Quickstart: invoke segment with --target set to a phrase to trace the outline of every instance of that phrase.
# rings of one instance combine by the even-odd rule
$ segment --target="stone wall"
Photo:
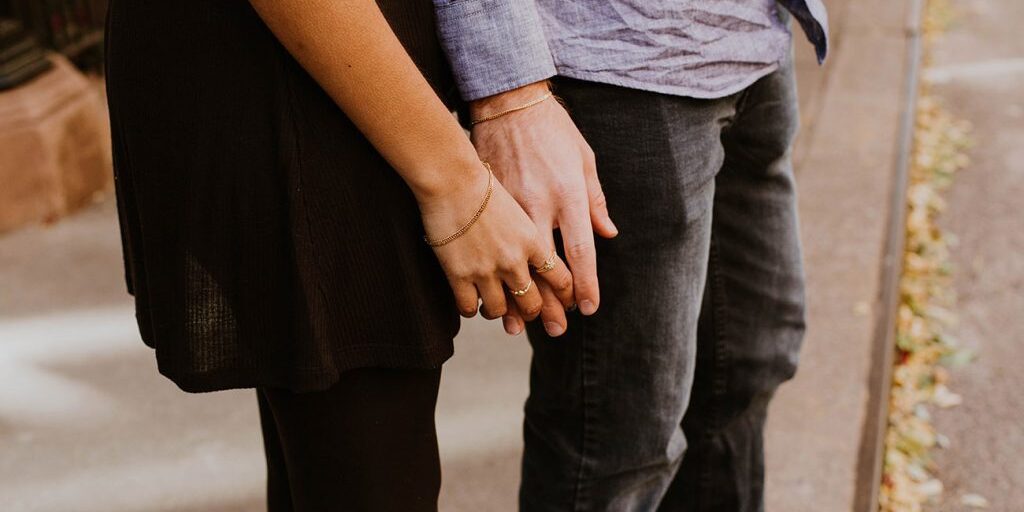
[[[53,55],[54,68],[29,82],[10,90],[0,92],[0,233],[28,224],[53,222],[100,197],[110,189],[112,180],[109,127],[102,87],[98,81],[85,76],[60,55]]]

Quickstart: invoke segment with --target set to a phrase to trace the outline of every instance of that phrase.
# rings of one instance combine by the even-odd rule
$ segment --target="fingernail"
[[[522,324],[517,320],[513,319],[505,320],[505,329],[508,334],[513,336],[517,335],[521,333],[523,328]]]
[[[555,337],[559,336],[565,332],[562,326],[555,322],[545,322],[545,329],[549,336]]]
[[[566,311],[569,312],[575,311],[578,307],[576,303],[573,303],[566,307]]]
[[[592,301],[588,300],[583,300],[579,303],[580,311],[585,315],[591,315],[596,311],[597,307]]]

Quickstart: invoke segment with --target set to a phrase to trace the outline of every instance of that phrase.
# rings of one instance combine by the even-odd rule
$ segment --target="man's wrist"
[[[482,119],[507,110],[516,108],[543,97],[550,92],[550,83],[546,80],[529,84],[504,92],[469,102],[469,108],[471,119]]]

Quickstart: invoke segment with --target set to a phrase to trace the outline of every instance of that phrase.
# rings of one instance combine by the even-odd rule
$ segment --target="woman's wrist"
[[[493,185],[494,177],[489,166],[485,163],[485,167],[488,179],[486,191],[476,211],[470,219],[452,232],[452,234],[442,237],[433,237],[428,234],[424,236],[424,240],[432,247],[441,247],[457,239],[466,233],[482,216],[488,205],[494,189]]]
[[[436,247],[444,245],[438,241],[449,239],[453,233],[458,233],[457,238],[472,226],[484,212],[493,191],[493,187],[500,187],[488,168],[477,159],[468,175],[453,181],[428,194],[419,193],[416,197],[424,225],[427,243]],[[449,176],[454,173],[444,173]]]
[[[457,201],[478,188],[479,181],[486,180],[487,172],[483,164],[474,153],[472,158],[450,160],[443,164],[435,164],[421,171],[413,173],[415,178],[407,181],[418,203],[422,205],[451,201]]]

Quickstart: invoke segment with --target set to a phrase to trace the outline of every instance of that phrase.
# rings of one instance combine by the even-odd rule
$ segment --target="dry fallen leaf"
[[[941,481],[933,478],[918,485],[920,491],[926,498],[933,499],[938,497],[943,492],[943,485]]]
[[[956,406],[962,404],[962,397],[959,395],[952,392],[944,385],[935,386],[931,400],[932,403],[942,408],[947,408]]]
[[[969,493],[961,496],[961,504],[973,508],[986,509],[989,507],[989,503],[987,499],[979,494]]]
[[[947,387],[948,373],[940,364],[947,361],[953,366],[969,362],[974,354],[957,347],[956,340],[947,333],[955,323],[955,299],[952,292],[952,267],[949,256],[949,246],[956,238],[944,233],[935,221],[945,208],[944,190],[951,185],[954,174],[967,165],[968,125],[951,117],[924,85],[919,94],[913,152],[906,198],[907,208],[903,273],[900,280],[901,303],[897,312],[896,354],[889,405],[889,423],[885,438],[884,468],[879,497],[879,511],[884,512],[920,512],[924,503],[936,500],[942,491],[942,482],[929,472],[929,453],[933,448],[949,446],[949,439],[934,431],[928,406],[951,407],[960,404],[963,399]],[[925,16],[926,45],[948,22],[950,10],[944,0],[929,0]],[[983,499],[970,498],[971,503],[983,503]]]

